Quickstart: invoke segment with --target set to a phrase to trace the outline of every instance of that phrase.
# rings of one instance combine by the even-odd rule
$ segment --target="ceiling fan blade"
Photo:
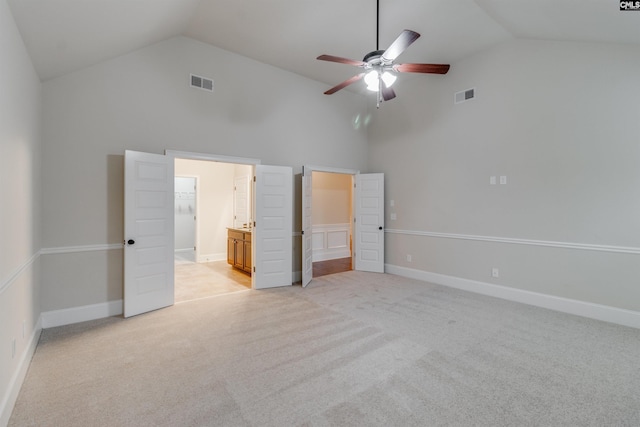
[[[388,101],[396,97],[395,91],[391,88],[386,86],[386,85],[383,80],[381,86],[381,91],[382,97],[384,101]]]
[[[358,81],[364,77],[365,73],[361,73],[357,75],[356,75],[345,81],[330,89],[325,92],[323,94],[330,95],[354,83]]]
[[[360,67],[364,67],[366,64],[365,62],[330,55],[321,55],[316,58],[319,60],[341,63]]]
[[[441,74],[445,74],[449,71],[450,65],[448,64],[417,64],[409,63],[407,64],[399,64],[393,65],[393,69],[398,72],[417,73],[426,73]]]
[[[382,57],[384,61],[392,61],[396,59],[400,54],[418,38],[420,37],[420,34],[414,31],[405,29],[396,39],[387,50],[383,53]]]

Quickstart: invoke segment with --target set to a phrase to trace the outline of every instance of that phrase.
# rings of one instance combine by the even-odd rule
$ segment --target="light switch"
[[[490,185],[496,185],[496,176],[491,176],[490,179]]]
[[[397,218],[397,217],[396,213],[391,213],[390,215],[390,219],[392,220],[396,220]]]
[[[395,202],[394,200],[390,200],[390,205],[391,207],[395,206]]]
[[[506,185],[507,183],[507,176],[500,176],[500,184],[502,185]]]

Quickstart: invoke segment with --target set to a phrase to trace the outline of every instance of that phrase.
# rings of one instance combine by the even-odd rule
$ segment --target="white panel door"
[[[356,174],[355,203],[355,270],[384,273],[384,174],[380,173],[373,174]]]
[[[255,226],[253,230],[252,246],[254,265],[254,272],[252,276],[254,289],[260,289],[292,285],[292,233],[293,211],[293,173],[291,167],[256,165],[255,200]]]
[[[128,317],[172,305],[174,301],[174,220],[173,216],[174,202],[173,188],[174,178],[173,159],[160,155],[126,150],[125,154],[124,265],[124,316]]]
[[[313,268],[312,213],[312,170],[304,171],[302,178],[302,286],[305,287],[312,280],[313,274]]]

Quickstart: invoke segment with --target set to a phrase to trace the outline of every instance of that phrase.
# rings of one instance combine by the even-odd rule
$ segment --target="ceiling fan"
[[[396,97],[395,91],[391,88],[397,77],[394,73],[419,73],[446,74],[450,68],[450,64],[419,64],[413,63],[397,64],[393,61],[408,48],[415,40],[419,38],[420,34],[414,31],[405,29],[386,50],[379,50],[379,0],[377,0],[376,22],[376,50],[366,54],[362,61],[355,60],[329,55],[320,55],[316,59],[327,61],[341,63],[363,68],[363,72],[352,77],[325,92],[326,95],[330,95],[364,78],[369,90],[377,92],[377,106],[379,107],[381,100],[388,101]]]

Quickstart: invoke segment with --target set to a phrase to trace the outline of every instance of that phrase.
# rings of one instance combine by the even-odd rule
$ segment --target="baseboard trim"
[[[174,249],[175,254],[176,253],[181,253],[192,252],[195,250],[192,248],[185,248],[181,249]]]
[[[348,258],[352,256],[348,248],[343,248],[345,249],[333,250],[317,251],[315,250],[313,251],[312,262],[319,262],[332,260],[337,259]],[[315,253],[319,251],[321,253]]]
[[[7,426],[21,388],[25,378],[32,358],[35,352],[40,336],[42,329],[42,317],[40,317],[32,332],[28,345],[23,353],[19,363],[18,368],[13,375],[11,379],[8,387],[0,404],[0,426]]]
[[[123,312],[123,300],[116,300],[103,303],[70,308],[45,312],[41,314],[42,322],[42,328],[49,328],[66,325],[113,316],[121,315]]]
[[[640,312],[555,296],[467,279],[393,265],[385,263],[385,272],[404,277],[425,281],[445,286],[535,306],[575,315],[640,329]]]
[[[197,262],[200,263],[209,262],[222,261],[226,261],[227,259],[227,254],[228,253],[224,252],[223,253],[203,254],[198,256]]]

